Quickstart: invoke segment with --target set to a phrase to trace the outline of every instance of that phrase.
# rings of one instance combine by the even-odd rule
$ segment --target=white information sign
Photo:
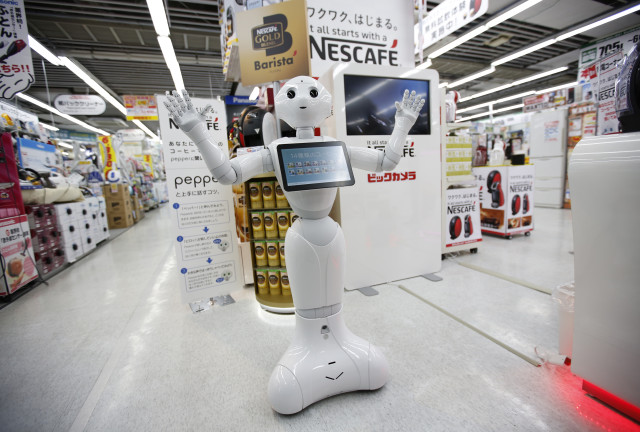
[[[412,26],[413,26],[413,0],[395,0],[392,7],[384,8],[384,14],[380,8],[373,8],[371,0],[307,0],[312,76],[318,77],[325,73],[331,66],[338,62],[372,65],[414,67],[414,62]]]
[[[414,26],[414,41],[416,53],[430,46],[462,27],[481,16],[487,11],[489,0],[483,0],[470,1],[466,0],[445,0],[429,12],[426,17],[422,20],[423,43],[420,47],[420,22]]]
[[[172,216],[176,254],[180,276],[182,297],[185,303],[230,293],[244,285],[242,262],[236,236],[233,197],[231,186],[221,185],[212,177],[196,146],[170,119],[164,103],[166,96],[157,94],[159,120],[162,139],[170,202],[172,207]],[[213,112],[208,115],[207,126],[215,143],[226,153],[227,149],[225,103],[212,99],[193,98],[193,104],[198,109],[203,109],[208,105],[212,106]]]
[[[19,92],[27,90],[35,80],[31,54],[28,43],[28,32],[26,16],[23,0],[0,0],[0,43],[3,48],[0,53],[0,98],[10,100]]]
[[[63,113],[73,115],[99,115],[104,113],[106,109],[106,102],[100,97],[96,95],[78,95],[65,94],[59,95],[54,99],[54,107]]]

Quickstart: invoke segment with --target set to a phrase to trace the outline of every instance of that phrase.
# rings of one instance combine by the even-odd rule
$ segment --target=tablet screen
[[[322,142],[291,144],[280,144],[277,149],[283,183],[283,188],[287,191],[303,190],[353,185],[355,183],[345,143],[337,141]]]

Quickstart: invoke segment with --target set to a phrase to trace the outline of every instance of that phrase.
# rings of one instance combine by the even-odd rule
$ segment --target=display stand
[[[257,176],[245,183],[245,201],[248,207],[250,225],[249,234],[251,249],[251,258],[256,299],[263,309],[277,313],[291,313],[295,312],[287,274],[283,251],[285,238],[284,233],[297,217],[282,194],[277,197],[276,190],[277,179],[271,173]],[[273,199],[264,200],[263,185],[270,185]],[[256,193],[256,185],[259,185],[259,194]],[[270,218],[270,222],[265,223],[265,218]]]
[[[509,239],[516,234],[523,234],[528,236],[533,229],[534,189],[534,165],[500,165],[496,166],[473,167],[473,172],[480,190],[480,221],[483,234],[493,234]]]
[[[448,135],[457,130],[471,128],[471,123],[448,123],[441,126],[441,150],[443,167],[442,172],[441,214],[442,222],[442,258],[445,259],[445,254],[466,250],[477,254],[479,245],[482,240],[480,228],[480,218],[479,193],[475,178],[471,173],[472,153],[471,141],[465,142],[461,139],[456,142],[455,138]]]

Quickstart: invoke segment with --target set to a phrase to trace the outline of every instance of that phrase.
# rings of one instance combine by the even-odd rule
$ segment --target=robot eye
[[[296,94],[294,90],[289,90],[287,93],[287,97],[290,99],[293,99],[294,98]]]
[[[318,91],[315,89],[311,89],[310,91],[310,95],[312,98],[316,98],[318,95]]]

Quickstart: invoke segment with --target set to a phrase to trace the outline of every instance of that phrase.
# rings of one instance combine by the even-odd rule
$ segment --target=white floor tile
[[[380,295],[368,298],[357,292],[345,293],[345,321],[354,332],[382,348],[390,363],[391,380],[379,391],[346,394],[323,400],[292,416],[281,416],[270,409],[265,392],[271,371],[292,337],[294,316],[279,316],[260,310],[250,288],[232,294],[237,303],[194,314],[181,301],[177,286],[177,268],[170,239],[167,235],[167,206],[154,212],[130,230],[52,279],[49,287],[41,286],[0,311],[0,359],[4,373],[0,378],[0,423],[6,431],[42,430],[133,431],[181,430],[350,431],[507,431],[565,431],[634,430],[639,426],[582,393],[579,380],[565,367],[535,367],[397,287],[388,285],[379,287]],[[415,279],[402,282],[408,289],[491,334],[530,354],[531,345],[542,344],[555,349],[555,311],[548,295],[461,266],[449,259],[441,271],[444,281],[436,283]],[[571,227],[565,211],[541,212],[532,238],[487,241],[478,255],[464,255],[457,259],[471,259],[502,273],[550,287],[572,276],[571,238],[564,232]]]

